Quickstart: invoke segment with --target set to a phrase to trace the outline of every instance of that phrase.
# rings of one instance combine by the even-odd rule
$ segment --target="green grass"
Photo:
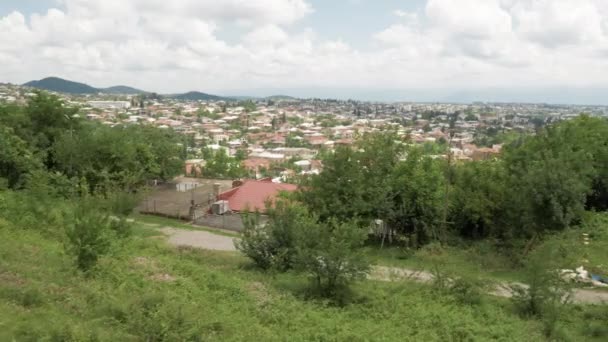
[[[380,249],[377,245],[365,247],[365,253],[369,259],[374,264],[430,271],[438,268],[442,271],[451,274],[456,274],[467,277],[479,277],[490,280],[499,281],[518,281],[522,278],[519,270],[511,266],[511,262],[505,257],[494,252],[490,252],[480,246],[462,247],[440,247],[436,245],[430,245],[418,250],[409,250],[392,246],[386,246]]]
[[[488,241],[484,241],[456,247],[451,246],[443,247],[433,243],[418,250],[410,250],[389,245],[381,249],[375,244],[365,247],[365,252],[370,261],[375,264],[424,270],[432,270],[439,266],[443,272],[468,277],[486,279],[492,281],[522,281],[525,277],[521,268],[508,257],[497,252],[495,248]],[[582,266],[594,273],[608,276],[608,213],[588,213],[580,225],[546,238],[534,250],[556,250],[563,251],[563,255],[558,262],[558,267],[572,269]],[[589,245],[583,244],[582,233],[589,234],[590,241]],[[597,288],[601,291],[607,289]]]
[[[572,268],[582,266],[593,272],[608,276],[608,213],[588,213],[580,227],[571,229],[550,239],[550,248],[560,248],[566,252],[568,263],[568,267]],[[584,245],[582,234],[586,232],[589,236],[589,245]]]
[[[35,231],[4,228],[0,224],[0,341],[179,341],[183,340],[238,341],[429,341],[544,340],[541,321],[520,318],[507,300],[485,297],[480,305],[465,305],[453,295],[435,293],[431,287],[412,283],[387,283],[366,281],[355,284],[349,303],[343,308],[310,296],[306,276],[298,274],[265,274],[253,268],[247,259],[235,253],[170,248],[162,239],[150,238],[147,228],[136,228],[131,238],[115,242],[109,254],[102,258],[91,276],[87,277],[75,271],[71,257],[65,254],[61,239],[54,239]],[[573,340],[604,341],[608,334],[603,326],[606,311],[601,307],[573,307],[561,324]]]
[[[135,221],[149,225],[160,227],[171,227],[184,229],[191,230],[198,230],[210,232],[215,234],[233,237],[239,235],[238,233],[225,230],[202,226],[190,224],[184,221],[152,215],[135,214],[131,216]]]

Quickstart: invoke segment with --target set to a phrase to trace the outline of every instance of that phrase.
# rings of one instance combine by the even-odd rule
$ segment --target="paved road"
[[[187,246],[211,250],[226,251],[236,251],[234,244],[235,238],[223,235],[219,235],[204,231],[198,231],[181,229],[169,227],[160,228],[160,231],[167,235],[169,243],[176,246]],[[421,282],[431,282],[434,276],[429,272],[425,271],[419,271],[403,268],[380,266],[373,266],[368,278],[381,281],[388,281],[411,280]],[[584,289],[574,289],[572,300],[577,303],[604,304],[608,304],[608,292],[604,292]],[[497,285],[494,290],[490,291],[491,294],[502,297],[511,297],[512,295],[509,284],[505,283]],[[525,286],[524,284],[517,285]]]

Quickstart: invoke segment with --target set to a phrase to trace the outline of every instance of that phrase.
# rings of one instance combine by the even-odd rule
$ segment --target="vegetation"
[[[221,148],[215,151],[208,148],[203,149],[203,157],[206,162],[205,166],[203,169],[203,176],[211,178],[223,178],[236,179],[244,176],[246,172],[242,167],[241,160],[242,156],[238,158],[229,156],[224,148]]]
[[[474,163],[448,163],[443,159],[437,159],[418,147],[402,145],[394,134],[370,134],[360,141],[357,149],[339,148],[324,160],[324,173],[306,180],[299,198],[323,220],[334,217],[342,221],[358,218],[364,230],[372,220],[380,219],[386,222],[391,233],[399,235],[408,246],[417,247],[435,241],[444,243],[456,239],[495,239],[502,245],[512,247],[527,239],[541,240],[542,236],[553,231],[561,231],[581,221],[585,209],[605,210],[607,201],[605,181],[607,168],[608,120],[582,116],[575,120],[560,123],[546,127],[533,136],[524,137],[506,146],[502,158]]]
[[[0,309],[0,340],[32,341],[45,340],[157,341],[196,340],[606,340],[606,306],[563,305],[569,290],[561,281],[556,270],[583,262],[593,272],[605,272],[607,215],[608,121],[586,117],[538,128],[537,135],[515,139],[498,159],[464,164],[438,158],[390,133],[364,135],[354,148],[339,148],[333,153],[323,153],[324,173],[304,179],[300,192],[267,205],[268,221],[264,224],[250,215],[238,247],[246,255],[170,248],[160,239],[149,239],[155,229],[127,221],[145,184],[152,179],[169,179],[180,172],[185,142],[171,131],[137,126],[107,127],[79,120],[74,110],[55,97],[40,92],[24,107],[0,106]],[[370,271],[370,263],[414,264],[415,260],[435,274],[433,286],[385,282]],[[488,297],[480,271],[495,271],[495,277],[524,281],[530,288],[520,288],[512,301]],[[206,158],[210,169],[224,176],[233,161],[218,153]],[[593,245],[580,245],[580,233],[587,233]],[[444,271],[455,264],[457,273]]]

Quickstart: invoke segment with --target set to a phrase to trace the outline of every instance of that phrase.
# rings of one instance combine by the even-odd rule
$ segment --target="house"
[[[206,162],[202,159],[193,159],[189,160],[185,160],[185,175],[197,177],[201,175]]]
[[[243,166],[246,170],[254,172],[257,174],[262,168],[267,169],[269,169],[271,165],[271,161],[269,159],[261,158],[246,158],[242,163]]]
[[[277,183],[273,183],[271,179],[265,179],[263,180],[246,180],[229,190],[219,194],[216,199],[219,201],[228,201],[228,206],[232,212],[252,212],[257,211],[262,212],[266,211],[265,207],[266,201],[273,201],[279,193],[284,191],[289,192],[297,191],[297,186],[292,184]]]

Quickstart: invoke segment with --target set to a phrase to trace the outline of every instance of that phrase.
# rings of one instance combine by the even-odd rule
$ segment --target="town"
[[[123,125],[148,125],[175,131],[183,135],[188,157],[184,166],[185,176],[216,178],[235,178],[246,177],[256,179],[270,177],[277,183],[293,181],[297,175],[318,174],[322,168],[319,155],[333,150],[335,146],[351,146],[357,137],[367,132],[393,131],[408,144],[422,145],[428,153],[438,158],[450,157],[459,161],[481,160],[491,158],[499,153],[503,144],[552,123],[577,117],[581,113],[601,117],[608,117],[608,106],[592,106],[512,103],[478,103],[466,104],[434,103],[378,103],[349,100],[319,99],[301,99],[285,96],[262,98],[207,100],[184,100],[147,93],[141,94],[76,94],[56,93],[70,105],[79,108],[78,116],[110,126]],[[34,88],[0,83],[0,100],[22,104],[33,95]],[[222,164],[208,169],[207,164],[219,152],[229,158]]]

